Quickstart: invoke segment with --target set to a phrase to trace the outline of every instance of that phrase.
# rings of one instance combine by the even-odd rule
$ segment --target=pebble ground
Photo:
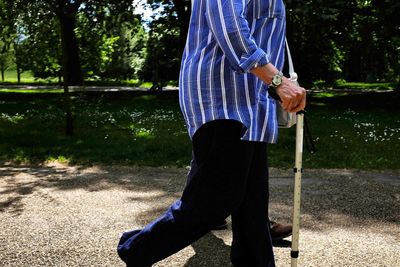
[[[139,228],[157,217],[179,196],[184,185],[187,168],[163,168],[116,166],[72,166],[51,163],[41,166],[28,166],[0,165],[0,267],[65,266],[124,266],[116,254],[116,245],[122,232],[129,229]],[[321,267],[336,266],[367,267],[400,267],[400,171],[364,171],[339,169],[335,170],[305,170],[303,176],[299,266]],[[230,266],[229,257],[231,234],[229,225],[229,230],[213,231],[190,246],[155,265],[157,267],[219,267]],[[293,176],[290,170],[270,169],[270,217],[278,222],[290,223],[292,208]],[[290,237],[274,246],[277,267],[290,266]]]

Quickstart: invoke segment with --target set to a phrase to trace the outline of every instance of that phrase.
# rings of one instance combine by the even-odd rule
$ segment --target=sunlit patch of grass
[[[373,90],[392,90],[396,87],[396,83],[385,82],[375,83],[355,82],[347,82],[342,80],[338,80],[335,84],[335,88],[342,89],[354,89]]]
[[[140,87],[149,88],[151,88],[153,84],[150,82],[144,82],[140,84]]]
[[[16,124],[20,121],[24,119],[24,115],[18,113],[12,114],[14,115],[4,113],[0,113],[0,120],[2,120],[6,121],[10,123]]]
[[[17,72],[14,70],[6,70],[4,74],[5,78],[5,82],[16,82],[18,81]],[[21,81],[28,82],[33,82],[34,80],[34,78],[31,71],[26,71],[21,73]]]
[[[59,156],[49,156],[46,161],[47,162],[58,162],[68,164],[70,161],[71,160],[66,157],[62,155],[57,155]]]
[[[5,80],[3,81],[0,80],[0,84],[4,87],[8,85],[59,85],[59,77],[51,77],[46,79],[36,78],[32,75],[34,74],[30,71],[25,71],[21,73],[21,79],[18,84],[17,73],[15,70],[5,70]],[[127,80],[107,79],[101,80],[98,78],[85,78],[85,85],[90,86],[127,86],[136,87],[151,88],[153,83],[149,82],[141,81],[137,79],[125,79]],[[9,88],[8,92],[23,92],[27,93],[50,92],[55,93],[58,91],[51,90],[29,90],[25,91],[19,90],[15,90],[15,91],[11,88]],[[168,85],[176,86],[178,82],[174,81],[169,81]]]
[[[141,128],[142,129],[137,129],[136,132],[135,136],[139,138],[144,138],[148,139],[154,137],[154,134],[153,136],[152,131],[147,129]]]
[[[310,103],[311,105],[318,106],[327,106],[327,104],[326,103],[314,102],[314,101]]]
[[[0,91],[3,93],[20,93],[33,94],[52,93],[57,93],[57,94],[65,92],[62,90],[64,89],[14,89],[0,88]]]
[[[345,96],[350,94],[346,92],[313,92],[312,96],[315,98],[331,98],[341,96]]]
[[[32,72],[30,71],[25,71],[21,73],[20,79],[20,83],[25,84],[54,84],[58,83],[58,77],[49,78],[45,79],[36,78],[34,77]],[[3,83],[6,84],[14,84],[18,82],[18,79],[16,70],[6,70],[5,73],[5,78]],[[2,82],[1,79],[0,82]]]

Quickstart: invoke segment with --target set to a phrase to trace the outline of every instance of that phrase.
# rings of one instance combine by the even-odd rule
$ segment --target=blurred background
[[[38,163],[53,161],[84,164],[103,163],[186,166],[190,159],[190,143],[178,105],[177,83],[181,56],[186,40],[191,4],[189,0],[137,0],[133,1],[51,0],[30,1],[16,0],[0,0],[0,160],[4,162],[25,163]],[[286,0],[287,35],[301,84],[310,90],[308,101],[308,117],[312,140],[316,147],[316,153],[305,153],[305,166],[319,168],[400,169],[397,157],[400,147],[400,19],[400,2],[393,0],[360,0],[350,1],[316,0],[296,1]],[[270,148],[271,166],[292,167],[294,154],[294,129],[281,130],[279,144]]]

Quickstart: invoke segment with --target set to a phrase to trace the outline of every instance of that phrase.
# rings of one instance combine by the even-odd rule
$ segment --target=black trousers
[[[271,240],[268,225],[268,175],[266,149],[266,143],[244,141],[240,140],[242,133],[242,123],[231,120],[216,120],[203,125],[196,133],[193,138],[193,157],[185,188],[180,200],[176,201],[161,217],[147,225],[144,229],[131,231],[124,233],[118,245],[118,252],[121,258],[131,267],[150,266],[189,245],[207,233],[217,224],[231,214],[233,239],[231,250],[231,261],[235,267],[275,267]]]

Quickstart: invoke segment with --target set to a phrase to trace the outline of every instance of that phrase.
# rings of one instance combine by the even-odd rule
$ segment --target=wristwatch
[[[279,72],[273,76],[271,84],[268,85],[268,90],[269,96],[276,100],[277,100],[280,102],[282,102],[281,99],[277,93],[275,89],[280,85],[282,84],[283,73],[281,72]]]
[[[282,84],[283,74],[280,70],[278,73],[273,76],[271,84],[268,86],[271,87],[275,88]]]

